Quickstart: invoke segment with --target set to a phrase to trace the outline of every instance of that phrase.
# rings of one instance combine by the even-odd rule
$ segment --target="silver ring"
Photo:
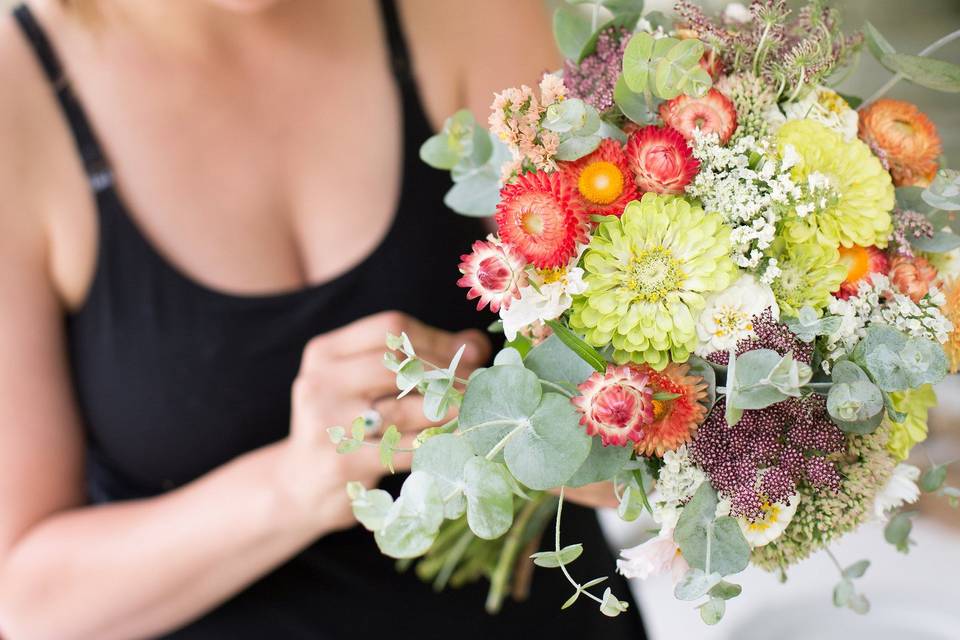
[[[372,435],[373,434],[379,433],[383,423],[383,418],[381,413],[372,407],[368,409],[360,416],[364,422],[364,428],[367,433]]]

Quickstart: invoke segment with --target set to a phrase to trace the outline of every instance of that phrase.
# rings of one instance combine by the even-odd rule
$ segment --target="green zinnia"
[[[782,271],[770,286],[784,316],[798,317],[800,309],[807,305],[811,306],[820,314],[832,299],[831,293],[837,291],[846,276],[847,269],[840,261],[837,249],[813,241],[796,244],[786,243],[781,239],[777,239],[771,247],[771,254],[777,261],[777,267]]]
[[[937,398],[933,388],[929,383],[917,388],[899,392],[892,392],[890,396],[894,409],[907,415],[903,422],[891,422],[891,436],[887,446],[888,450],[900,460],[906,460],[911,450],[916,444],[925,440],[928,433],[928,410],[937,405]]]
[[[790,146],[796,153],[796,163],[791,169],[791,176],[797,184],[809,186],[827,184],[814,197],[813,211],[787,219],[785,232],[789,242],[805,242],[812,240],[834,247],[841,245],[848,247],[855,245],[885,247],[892,230],[891,212],[895,203],[895,195],[891,177],[865,143],[859,140],[847,141],[838,133],[817,122],[810,120],[796,120],[785,123],[777,133],[776,142],[782,157]]]
[[[671,361],[684,362],[697,345],[696,316],[705,306],[704,295],[726,288],[737,276],[737,267],[730,257],[729,230],[716,213],[705,214],[702,209],[681,198],[648,193],[639,201],[630,202],[620,218],[609,217],[599,225],[583,258],[587,290],[580,296],[575,297],[570,321],[571,327],[583,333],[587,342],[597,347],[613,346],[613,358],[619,365],[627,362],[646,363],[660,371]]]

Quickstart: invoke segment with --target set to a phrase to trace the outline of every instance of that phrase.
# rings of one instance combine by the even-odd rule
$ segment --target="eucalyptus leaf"
[[[706,407],[710,410],[716,401],[716,371],[710,363],[697,356],[690,356],[687,362],[690,368],[689,375],[701,377],[707,386],[707,392]]]
[[[434,542],[444,517],[442,499],[432,476],[421,472],[412,472],[405,481],[399,497],[391,506],[383,522],[382,527],[375,532],[375,539],[382,553],[397,559],[417,557],[424,554]]]
[[[712,597],[727,600],[732,599],[740,595],[742,591],[742,586],[740,585],[724,581],[723,580],[710,589],[709,594]]]
[[[536,490],[545,490],[561,486],[579,469],[591,451],[592,439],[579,424],[579,417],[568,398],[556,393],[545,393],[540,405],[529,419],[529,423],[511,436],[504,449],[504,458],[510,471],[523,485]]]
[[[364,491],[352,499],[351,505],[354,515],[360,524],[370,531],[376,531],[383,526],[394,501],[388,492],[378,489]]]
[[[684,558],[692,568],[707,570],[707,539],[710,538],[710,560],[709,571],[723,576],[737,573],[745,569],[749,562],[750,548],[744,537],[736,520],[728,516],[716,518],[717,495],[708,482],[704,482],[684,508],[673,534]]]
[[[692,567],[685,573],[677,583],[674,590],[674,596],[678,599],[684,601],[692,601],[704,596],[716,585],[722,582],[722,576],[715,572],[708,575],[701,569]]]
[[[617,508],[617,514],[624,522],[631,522],[637,519],[642,513],[644,509],[644,504],[642,499],[636,490],[632,486],[628,485],[624,490]]]
[[[555,154],[555,159],[563,161],[575,161],[593,152],[599,146],[602,141],[602,137],[595,134],[585,136],[577,136],[568,138],[561,141]]]
[[[960,211],[960,171],[941,169],[930,186],[922,192],[921,197],[930,206],[946,211]]]
[[[853,564],[844,569],[842,573],[843,577],[849,579],[854,579],[862,577],[866,572],[870,565],[870,561],[865,559]]]
[[[628,447],[604,446],[600,437],[592,437],[591,442],[590,452],[576,472],[566,481],[565,485],[571,487],[579,487],[613,479],[624,467],[631,457],[632,449]]]
[[[897,550],[903,553],[908,553],[911,541],[909,537],[912,529],[912,524],[911,517],[916,514],[913,512],[899,512],[893,516],[884,528],[884,537],[887,542],[895,546]]]
[[[940,489],[946,480],[947,472],[947,465],[935,465],[923,473],[920,479],[919,486],[925,492],[932,493]]]
[[[704,44],[696,39],[685,39],[671,47],[657,63],[655,77],[655,91],[658,96],[668,100],[683,94],[702,96],[712,84],[711,76],[698,64],[704,52]]]
[[[629,603],[620,600],[613,595],[611,590],[609,587],[604,591],[600,608],[601,613],[609,617],[615,617],[628,610]]]
[[[589,19],[577,12],[561,6],[555,12],[553,18],[553,30],[555,41],[564,57],[579,62],[582,53],[590,40],[593,32]]]
[[[390,473],[394,473],[393,460],[394,450],[401,438],[401,434],[395,425],[390,425],[383,433],[379,446],[379,456],[382,467],[389,469]]]
[[[445,517],[452,519],[461,515],[464,504],[462,500],[456,500],[457,495],[450,499],[446,499],[464,487],[463,475],[465,466],[474,456],[473,450],[463,437],[452,434],[439,434],[426,441],[413,453],[412,471],[429,473],[433,477],[444,501]]]
[[[895,49],[877,29],[868,20],[864,25],[864,34],[867,46],[871,54],[882,64],[884,56],[896,53]]]
[[[510,347],[507,347],[498,352],[494,359],[494,365],[509,365],[522,366],[524,365],[523,358],[518,350]]]
[[[583,545],[579,543],[563,547],[560,551],[545,551],[534,553],[530,557],[537,566],[548,568],[557,568],[563,565],[568,565],[577,559],[583,553]]]
[[[481,457],[473,457],[465,464],[464,471],[465,494],[467,503],[467,519],[470,529],[480,538],[491,540],[498,538],[508,531],[513,522],[513,493],[508,471],[503,464],[487,460]]]
[[[629,120],[642,125],[648,124],[654,120],[654,113],[648,107],[645,99],[642,93],[637,93],[629,88],[622,73],[617,79],[614,90],[614,99],[615,103]]]
[[[944,231],[936,230],[931,237],[911,237],[909,241],[911,246],[917,249],[931,253],[944,253],[960,247],[960,235],[949,231]]]
[[[709,625],[714,625],[720,622],[725,612],[726,603],[723,599],[714,597],[699,607],[700,615],[703,622]]]
[[[632,36],[624,51],[622,76],[627,86],[632,92],[642,95],[647,91],[652,91],[651,77],[654,70],[653,58],[656,41],[650,33],[638,32]]]
[[[451,209],[460,214],[472,217],[487,217],[493,214],[500,199],[500,190],[501,186],[499,172],[491,166],[487,166],[482,169],[473,172],[454,183],[444,198],[444,204]]]
[[[421,147],[419,153],[420,159],[433,168],[444,170],[450,170],[460,161],[459,151],[450,144],[449,136],[444,133],[438,133],[427,140]]]
[[[528,419],[540,405],[541,387],[537,375],[523,367],[511,365],[502,365],[486,369],[472,377],[464,395],[459,414],[459,424],[464,436],[477,455],[486,455],[519,421]],[[494,423],[489,426],[480,426],[486,423]]]
[[[915,83],[928,88],[944,92],[960,92],[960,66],[944,61],[915,55],[895,53],[884,54],[880,62],[890,70],[900,73],[907,79]]]
[[[345,429],[341,426],[335,426],[327,428],[327,432],[329,437],[332,444],[338,444],[344,440],[346,433]]]
[[[594,368],[569,348],[555,335],[551,335],[545,340],[531,349],[524,360],[524,365],[542,379],[564,386],[576,386],[584,382],[594,372]]]

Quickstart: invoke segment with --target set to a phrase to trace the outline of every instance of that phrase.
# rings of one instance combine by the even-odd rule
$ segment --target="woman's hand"
[[[592,508],[616,508],[618,505],[618,501],[614,493],[612,482],[599,482],[576,488],[568,487],[564,489],[564,501]],[[559,495],[559,490],[552,492]]]
[[[316,527],[319,534],[348,527],[355,523],[344,485],[349,481],[358,481],[369,487],[375,485],[385,472],[380,462],[377,447],[364,446],[346,456],[338,454],[327,433],[327,428],[336,425],[348,425],[366,410],[375,407],[383,416],[383,425],[395,424],[403,435],[399,447],[409,447],[416,434],[429,424],[422,414],[420,397],[410,396],[396,401],[395,375],[382,364],[386,335],[406,332],[423,359],[445,366],[462,344],[467,346],[460,363],[460,376],[467,377],[472,370],[485,363],[490,353],[490,344],[485,335],[475,330],[451,333],[429,327],[399,312],[386,312],[365,318],[333,332],[314,338],[304,350],[300,371],[292,390],[292,419],[290,435],[284,443],[278,473],[282,496],[310,526]],[[396,469],[409,469],[410,454],[397,454]]]

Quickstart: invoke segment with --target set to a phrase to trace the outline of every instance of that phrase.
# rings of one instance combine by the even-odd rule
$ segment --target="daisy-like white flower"
[[[582,294],[586,289],[583,269],[577,266],[579,255],[570,260],[566,267],[549,270],[541,270],[527,277],[532,283],[519,289],[519,299],[513,300],[509,306],[501,308],[500,315],[505,336],[510,341],[514,340],[519,332],[532,325],[555,319],[569,309],[573,300],[572,296]]]
[[[590,436],[599,435],[604,446],[626,446],[640,441],[644,433],[644,427],[653,420],[654,410],[651,390],[648,384],[648,376],[631,365],[620,366],[608,365],[605,374],[596,372],[577,388],[582,394],[572,399],[572,403],[582,415],[581,422]]]
[[[700,344],[694,352],[703,357],[718,351],[726,351],[735,347],[739,341],[753,336],[753,317],[759,315],[767,308],[771,308],[773,320],[779,320],[779,309],[770,286],[757,282],[752,275],[745,274],[725,290],[710,295],[706,300],[706,307],[699,317],[697,327]]]
[[[876,496],[874,506],[874,511],[877,518],[881,520],[886,520],[890,512],[906,503],[914,503],[919,499],[920,491],[917,482],[920,476],[920,469],[916,466],[900,462],[895,468],[889,480]]]
[[[858,115],[838,93],[829,88],[817,85],[813,87],[799,100],[785,104],[783,108],[786,115],[787,120],[795,120],[808,119],[816,121],[839,133],[848,141],[854,140],[857,136],[858,130]]]
[[[491,311],[495,313],[508,308],[513,300],[519,296],[521,287],[526,283],[526,261],[511,248],[492,240],[488,241],[476,241],[472,247],[472,253],[462,255],[459,267],[462,277],[457,281],[458,286],[468,288],[467,299],[471,300],[479,298],[476,309],[481,310],[489,304]]]
[[[664,527],[657,536],[633,548],[621,550],[621,558],[617,560],[617,567],[619,572],[628,579],[635,578],[643,580],[670,572],[674,582],[678,581],[690,567],[681,555],[679,547],[673,537],[673,528]]]
[[[761,547],[777,539],[785,530],[794,516],[800,501],[800,493],[794,493],[786,503],[780,502],[772,503],[768,501],[761,505],[762,515],[759,519],[750,520],[742,515],[737,518],[745,538],[752,548]]]
[[[733,134],[737,126],[737,113],[732,101],[715,88],[711,88],[704,96],[700,98],[684,94],[662,103],[659,108],[659,113],[664,123],[680,132],[687,140],[692,141],[694,130],[698,129],[704,133],[714,133],[718,135],[720,145],[725,145]],[[854,136],[857,131],[854,126]]]
[[[589,214],[582,208],[576,188],[562,172],[547,173],[541,171],[521,175],[515,181],[504,186],[501,192],[501,200],[497,207],[496,220],[501,240],[512,247],[528,262],[541,269],[551,269],[563,266],[576,254],[578,244],[586,242],[589,225]]]

